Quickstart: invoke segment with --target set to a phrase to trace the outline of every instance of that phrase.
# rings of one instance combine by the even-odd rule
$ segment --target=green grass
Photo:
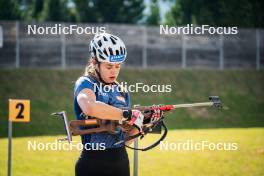
[[[168,84],[172,85],[172,92],[166,93],[146,93],[142,92],[136,93],[131,93],[132,100],[132,104],[150,105],[155,104],[165,104],[188,103],[194,102],[207,101],[208,96],[213,95],[219,95],[228,110],[218,111],[211,108],[180,109],[171,114],[168,114],[167,123],[170,129],[220,128],[249,127],[264,127],[264,121],[263,117],[264,111],[264,71],[238,70],[228,71],[196,70],[141,70],[125,69],[120,74],[120,81],[125,81],[129,84],[140,82],[150,85],[155,84],[165,85]],[[18,123],[14,124],[14,136],[23,136],[56,135],[63,133],[63,127],[61,121],[50,116],[50,113],[63,110],[66,110],[69,117],[73,120],[73,88],[75,80],[81,75],[82,70],[53,70],[49,69],[35,70],[20,70],[0,70],[0,137],[7,137],[8,98],[31,99],[31,122],[27,124],[23,123]]]
[[[264,175],[264,128],[250,128],[246,129],[240,128],[228,129],[174,130],[170,130],[168,136],[165,141],[169,143],[185,142],[189,140],[196,142],[205,140],[214,143],[222,142],[223,143],[237,143],[238,150],[232,151],[214,151],[206,150],[202,151],[166,150],[160,150],[159,147],[147,152],[139,152],[139,176],[162,176],[173,175],[186,176],[201,175],[220,176],[224,175],[231,176],[260,176]],[[52,175],[61,176],[70,176],[74,175],[74,165],[79,155],[79,150],[67,151],[27,151],[27,141],[48,142],[52,142],[59,136],[36,136],[34,137],[27,137],[13,138],[13,151],[12,176],[19,176],[25,175],[40,176]],[[7,175],[7,139],[3,137],[0,141],[1,145],[0,150],[0,175]],[[148,137],[144,140],[144,144],[149,142],[158,136],[153,135]],[[132,171],[133,157],[133,153],[128,149]]]

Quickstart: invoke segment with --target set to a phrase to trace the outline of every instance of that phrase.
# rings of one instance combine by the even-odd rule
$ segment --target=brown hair
[[[91,76],[96,77],[96,75],[95,66],[93,62],[93,58],[90,58],[85,68],[85,70],[83,74],[83,76]]]

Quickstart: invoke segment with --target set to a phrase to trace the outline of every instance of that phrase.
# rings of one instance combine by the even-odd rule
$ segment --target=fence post
[[[4,41],[3,36],[3,29],[1,25],[0,26],[0,48],[4,47],[3,46],[3,39]]]
[[[222,70],[224,69],[224,51],[223,44],[224,46],[223,39],[224,41],[223,34],[220,34],[219,37],[219,69]]]
[[[260,40],[259,29],[256,29],[256,69],[259,70],[260,70]]]
[[[186,41],[185,34],[182,34],[182,68],[185,69],[186,67]]]
[[[66,67],[66,53],[65,38],[65,34],[62,32],[60,36],[61,40],[61,65],[62,69],[65,69]],[[62,28],[64,28],[64,24],[62,24]]]
[[[16,27],[16,51],[15,49],[16,54],[15,63],[15,67],[18,68],[20,67],[20,46],[19,31],[19,21],[16,21],[15,25]]]
[[[143,26],[143,38],[142,36],[143,40],[143,44],[142,59],[142,68],[147,68],[147,37],[146,26]]]

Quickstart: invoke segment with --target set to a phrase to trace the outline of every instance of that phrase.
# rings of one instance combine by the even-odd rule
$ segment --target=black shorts
[[[119,148],[117,148],[102,150],[83,150],[80,157],[76,163],[75,168],[75,176],[130,176],[129,163],[127,152],[124,146]]]

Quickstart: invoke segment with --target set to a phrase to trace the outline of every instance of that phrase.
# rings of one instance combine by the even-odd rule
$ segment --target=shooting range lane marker
[[[9,99],[9,110],[8,129],[8,176],[11,176],[11,169],[12,151],[12,123],[15,122],[30,122],[30,100],[18,99]]]
[[[9,99],[9,121],[14,122],[29,122],[30,120],[30,100],[14,99]]]

